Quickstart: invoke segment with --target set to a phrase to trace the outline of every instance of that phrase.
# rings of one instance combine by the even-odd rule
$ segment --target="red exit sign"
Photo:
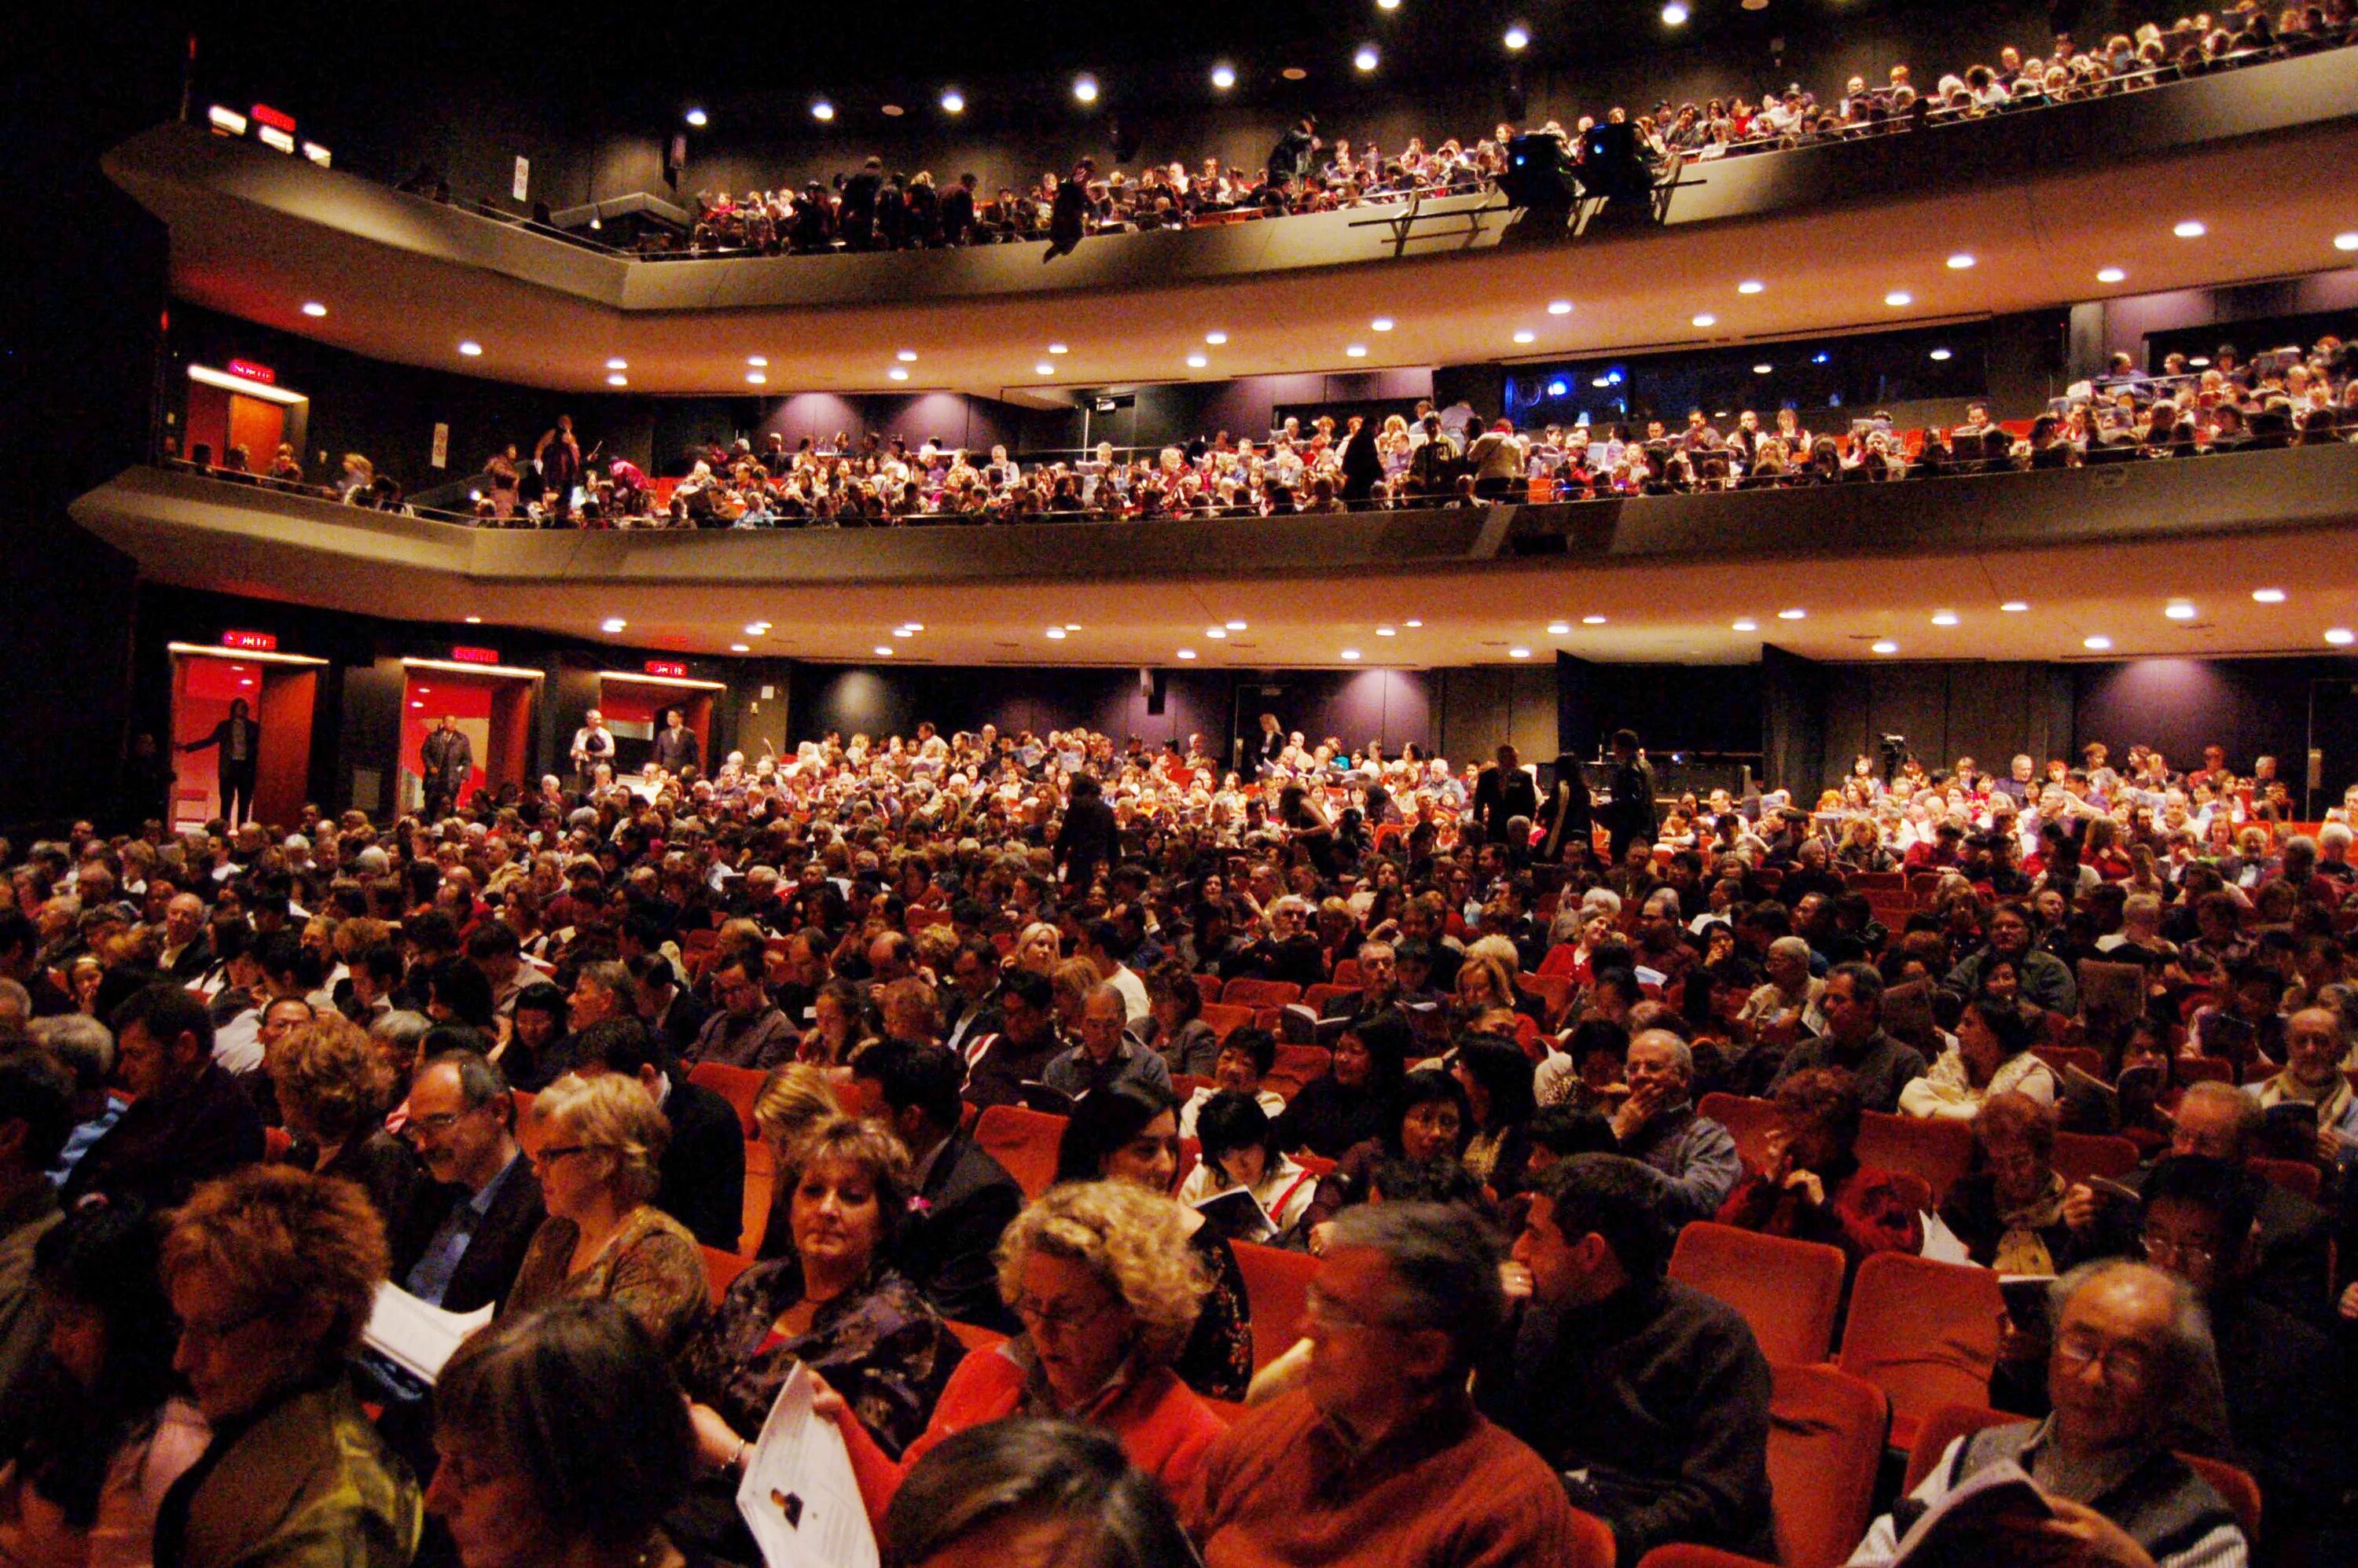
[[[252,106],[251,113],[253,119],[260,124],[271,126],[289,134],[293,133],[296,128],[296,121],[293,116],[265,104],[256,103]]]
[[[449,652],[453,661],[489,665],[496,665],[501,662],[497,650],[484,647],[465,645],[454,645]]]
[[[253,652],[275,652],[277,647],[277,640],[275,634],[258,631],[231,630],[222,633],[222,645],[227,648]]]
[[[645,673],[652,676],[674,678],[685,678],[688,673],[685,663],[674,661],[649,660],[644,663]]]
[[[239,359],[233,359],[228,362],[227,369],[230,373],[264,384],[276,384],[276,372],[272,367]]]

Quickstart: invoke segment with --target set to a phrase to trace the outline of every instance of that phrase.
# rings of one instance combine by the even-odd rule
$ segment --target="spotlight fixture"
[[[1964,253],[1959,253],[1947,257],[1945,265],[1952,270],[1965,270],[1976,265],[1976,259],[1974,255]]]
[[[1214,67],[1210,76],[1211,83],[1216,90],[1226,91],[1234,87],[1237,79],[1235,70],[1228,65],[1224,63]]]
[[[831,122],[836,116],[836,109],[829,101],[822,98],[814,101],[810,107],[810,113],[813,118],[823,123]]]
[[[685,123],[692,128],[703,128],[708,124],[708,113],[702,107],[690,107],[684,114]]]
[[[460,342],[457,346],[459,353],[465,357],[479,357],[484,352],[481,343],[471,340],[466,340]]]
[[[1661,8],[1660,16],[1666,26],[1678,27],[1683,25],[1689,18],[1689,7],[1681,0],[1671,0]]]
[[[2109,651],[2114,644],[2108,636],[2097,634],[2083,638],[2082,643],[2083,648],[2096,652]]]
[[[1570,314],[1574,308],[1573,302],[1567,298],[1550,301],[1546,308],[1549,315],[1559,316]]]
[[[1353,66],[1362,73],[1373,72],[1378,67],[1380,57],[1376,48],[1370,43],[1359,47],[1353,56]]]
[[[2199,220],[2189,219],[2179,222],[2173,226],[2173,233],[2180,239],[2193,239],[2204,236],[2207,232],[2207,226]]]
[[[1732,622],[1732,629],[1740,633],[1750,633],[1758,631],[1758,623],[1750,618],[1737,620]]]
[[[1887,307],[1898,308],[1906,308],[1913,303],[1913,296],[1905,290],[1895,290],[1886,294],[1884,301]]]
[[[2286,591],[2280,588],[2262,588],[2253,591],[2251,597],[2256,602],[2266,604],[2279,604],[2285,601],[2287,597]]]
[[[2097,282],[2109,285],[2121,283],[2125,280],[2127,274],[2124,268],[2115,265],[2101,268],[2096,275]]]
[[[1084,104],[1095,103],[1099,96],[1098,85],[1094,76],[1084,74],[1076,78],[1072,86],[1073,95],[1076,101]]]
[[[1699,329],[1709,329],[1716,324],[1716,317],[1709,313],[1700,313],[1692,318],[1692,325]]]
[[[322,302],[311,301],[304,304],[301,308],[302,313],[308,317],[316,318],[324,318],[328,313],[328,308]]]
[[[966,101],[962,93],[955,88],[946,90],[940,96],[939,104],[944,113],[954,115],[961,114],[966,106]]]
[[[1519,52],[1527,48],[1531,40],[1529,31],[1521,25],[1513,25],[1507,29],[1502,40],[1506,49],[1512,52]]]

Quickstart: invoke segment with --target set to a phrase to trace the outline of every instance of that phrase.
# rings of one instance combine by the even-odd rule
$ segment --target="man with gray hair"
[[[1621,1152],[1659,1174],[1665,1184],[1660,1200],[1664,1220],[1674,1228],[1692,1220],[1713,1218],[1740,1179],[1743,1170],[1734,1137],[1723,1124],[1697,1113],[1691,1100],[1694,1061],[1689,1044],[1668,1029],[1653,1028],[1636,1034],[1627,1051],[1625,1075],[1631,1092],[1609,1122]]]
[[[1804,1017],[1819,1000],[1824,983],[1812,977],[1812,951],[1805,938],[1784,935],[1769,942],[1765,957],[1766,980],[1748,996],[1737,1016],[1737,1025],[1747,1031],[1755,1046],[1772,1034],[1771,1044],[1790,1044],[1801,1033]]]
[[[1818,1004],[1826,1022],[1823,1034],[1790,1051],[1769,1089],[1796,1073],[1817,1067],[1839,1067],[1856,1078],[1864,1108],[1895,1113],[1902,1087],[1929,1070],[1920,1051],[1886,1034],[1880,1021],[1884,985],[1880,973],[1869,963],[1849,962],[1835,966],[1829,975]]]
[[[34,1021],[27,1033],[34,1044],[49,1049],[75,1076],[73,1101],[74,1127],[49,1173],[52,1181],[62,1188],[81,1157],[113,1127],[123,1112],[123,1103],[114,1098],[108,1088],[115,1060],[114,1036],[105,1024],[95,1018],[78,1012]]]
[[[1049,1061],[1040,1076],[1044,1085],[1076,1101],[1096,1089],[1118,1083],[1134,1083],[1167,1103],[1175,1098],[1168,1068],[1161,1054],[1130,1038],[1126,1032],[1127,1004],[1120,989],[1109,983],[1099,983],[1084,1000],[1080,1032],[1081,1043]]]
[[[2114,1260],[2082,1265],[2056,1282],[2050,1296],[2053,1336],[2047,1373],[2052,1416],[1988,1428],[1952,1442],[1923,1483],[1872,1525],[1849,1568],[1880,1568],[1896,1561],[1898,1543],[1916,1521],[1978,1472],[2008,1461],[2027,1471],[2051,1515],[2030,1524],[2017,1515],[1991,1523],[1969,1539],[1961,1534],[1943,1561],[1980,1548],[1992,1562],[2063,1561],[2180,1568],[2243,1568],[2250,1549],[2228,1504],[2174,1450],[2189,1431],[2223,1429],[2219,1378],[2205,1315],[2194,1290],[2186,1281],[2145,1264]]]
[[[1474,1564],[1559,1563],[1581,1560],[1584,1533],[1559,1480],[1541,1458],[1477,1411],[1467,1391],[1468,1374],[1489,1356],[1506,1321],[1497,1249],[1479,1221],[1460,1206],[1392,1202],[1345,1210],[1304,1301],[1309,1357],[1303,1386],[1249,1411],[1207,1450],[1187,1519],[1208,1568],[1303,1563],[1389,1568],[1474,1568]]]

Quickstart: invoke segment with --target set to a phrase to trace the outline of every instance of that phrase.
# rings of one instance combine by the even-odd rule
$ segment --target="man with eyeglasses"
[[[413,1296],[454,1312],[468,1313],[505,1299],[534,1234],[546,1217],[540,1187],[514,1135],[516,1108],[497,1067],[473,1052],[449,1052],[428,1061],[410,1086],[408,1119],[404,1129],[433,1179],[394,1228],[392,1278]]]
[[[2136,1568],[2244,1568],[2251,1551],[2228,1504],[2175,1451],[2190,1433],[2219,1422],[2211,1340],[2195,1291],[2180,1279],[2147,1264],[2114,1260],[2083,1266],[2058,1281],[2050,1299],[2055,1328],[2048,1368],[2051,1417],[1986,1428],[1950,1443],[1926,1480],[1872,1525],[1848,1568],[1885,1568],[1915,1522],[1978,1471],[2009,1461],[2025,1470],[2042,1496],[2049,1516],[2032,1520],[2017,1512],[1963,1525],[1943,1561],[1966,1561],[1977,1550],[1991,1563],[2066,1562]]]
[[[1467,1391],[1468,1373],[1488,1354],[1507,1318],[1498,1255],[1480,1223],[1459,1206],[1388,1202],[1355,1206],[1341,1215],[1304,1305],[1310,1355],[1303,1386],[1248,1411],[1207,1453],[1187,1519],[1208,1568],[1283,1563],[1430,1568],[1582,1561],[1580,1527],[1560,1482],[1540,1457],[1477,1411]]]
[[[759,961],[740,955],[717,966],[709,977],[710,993],[719,1009],[705,1022],[692,1046],[682,1054],[684,1066],[709,1063],[765,1071],[793,1060],[800,1035],[771,1000],[763,985]]]

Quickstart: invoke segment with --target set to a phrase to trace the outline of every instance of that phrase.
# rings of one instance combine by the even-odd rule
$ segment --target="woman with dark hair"
[[[535,1094],[559,1075],[552,1070],[551,1050],[568,1031],[568,1002],[564,992],[552,983],[541,981],[525,986],[516,996],[509,1037],[492,1055],[513,1088]]]
[[[1924,1119],[1974,1120],[1992,1097],[2009,1092],[2023,1094],[2042,1106],[2051,1107],[2059,1098],[2055,1072],[2032,1053],[2036,1036],[2019,1006],[2001,997],[1982,996],[1966,1003],[1957,1022],[1956,1046],[1942,1053],[1925,1074],[1902,1087],[1898,1106],[1903,1114]]]
[[[1312,1253],[1323,1252],[1335,1217],[1347,1207],[1367,1200],[1372,1171],[1385,1159],[1404,1159],[1420,1162],[1438,1159],[1462,1161],[1474,1125],[1465,1089],[1453,1076],[1433,1068],[1407,1073],[1391,1100],[1382,1133],[1347,1149],[1333,1172],[1321,1179],[1302,1226]]]
[[[1146,1088],[1123,1082],[1088,1095],[1076,1106],[1059,1144],[1056,1182],[1123,1181],[1167,1198],[1178,1183],[1179,1141],[1176,1108]],[[1228,1239],[1195,1208],[1181,1209],[1187,1243],[1213,1284],[1174,1371],[1199,1395],[1233,1401],[1241,1401],[1252,1372],[1252,1345],[1246,1282]]]
[[[0,1560],[36,1568],[135,1568],[150,1561],[156,1516],[168,1489],[202,1454],[210,1434],[197,1410],[174,1396],[172,1314],[158,1281],[157,1232],[142,1215],[100,1208],[75,1210],[44,1234],[32,1253],[35,1293],[51,1320],[45,1348],[17,1381],[0,1420]]]
[[[813,1006],[814,1026],[804,1034],[796,1051],[796,1060],[827,1067],[845,1067],[860,1040],[862,1003],[857,985],[843,979],[831,979],[819,985]]]
[[[427,1509],[446,1523],[463,1568],[534,1568],[558,1563],[600,1568],[682,1568],[685,1560],[661,1530],[662,1519],[687,1495],[697,1458],[687,1399],[663,1356],[636,1319],[608,1303],[570,1302],[502,1319],[465,1339],[444,1368],[434,1394],[435,1446],[440,1461],[426,1497]]]
[[[1327,1071],[1303,1086],[1275,1121],[1278,1146],[1289,1152],[1305,1149],[1325,1159],[1336,1159],[1354,1145],[1380,1137],[1388,1110],[1397,1092],[1413,1040],[1410,1027],[1398,1013],[1383,1013],[1365,1020],[1337,1039]]]
[[[474,963],[463,957],[450,957],[430,967],[427,978],[428,996],[425,1011],[438,1023],[461,1023],[491,1034],[496,1034],[494,999],[489,979]]]
[[[1019,1416],[969,1429],[944,1442],[910,1472],[883,1519],[884,1561],[893,1568],[945,1568],[1024,1561],[1026,1547],[1053,1541],[1056,1561],[1072,1568],[1194,1568],[1199,1561],[1165,1495],[1151,1476],[1133,1465],[1119,1443],[1099,1432],[1069,1422]]]
[[[1520,1188],[1528,1151],[1527,1125],[1537,1106],[1533,1087],[1533,1065],[1520,1046],[1510,1040],[1478,1034],[1466,1036],[1457,1046],[1452,1072],[1466,1091],[1474,1131],[1462,1156],[1469,1171],[1503,1199]]]
[[[1275,1123],[1251,1095],[1224,1089],[1210,1098],[1196,1119],[1196,1132],[1201,1151],[1199,1162],[1179,1187],[1179,1202],[1193,1206],[1230,1191],[1249,1191],[1271,1224],[1264,1228],[1253,1216],[1250,1231],[1228,1227],[1230,1238],[1282,1246],[1293,1245],[1299,1223],[1314,1193],[1314,1177],[1280,1150]]]
[[[1719,1223],[1764,1233],[1829,1243],[1844,1249],[1852,1273],[1866,1255],[1881,1250],[1921,1250],[1920,1212],[1930,1206],[1930,1193],[1920,1179],[1861,1164],[1855,1152],[1863,1113],[1858,1080],[1839,1067],[1805,1068],[1784,1079],[1773,1096],[1780,1128],[1769,1137],[1766,1169],[1738,1184],[1716,1216]]]

